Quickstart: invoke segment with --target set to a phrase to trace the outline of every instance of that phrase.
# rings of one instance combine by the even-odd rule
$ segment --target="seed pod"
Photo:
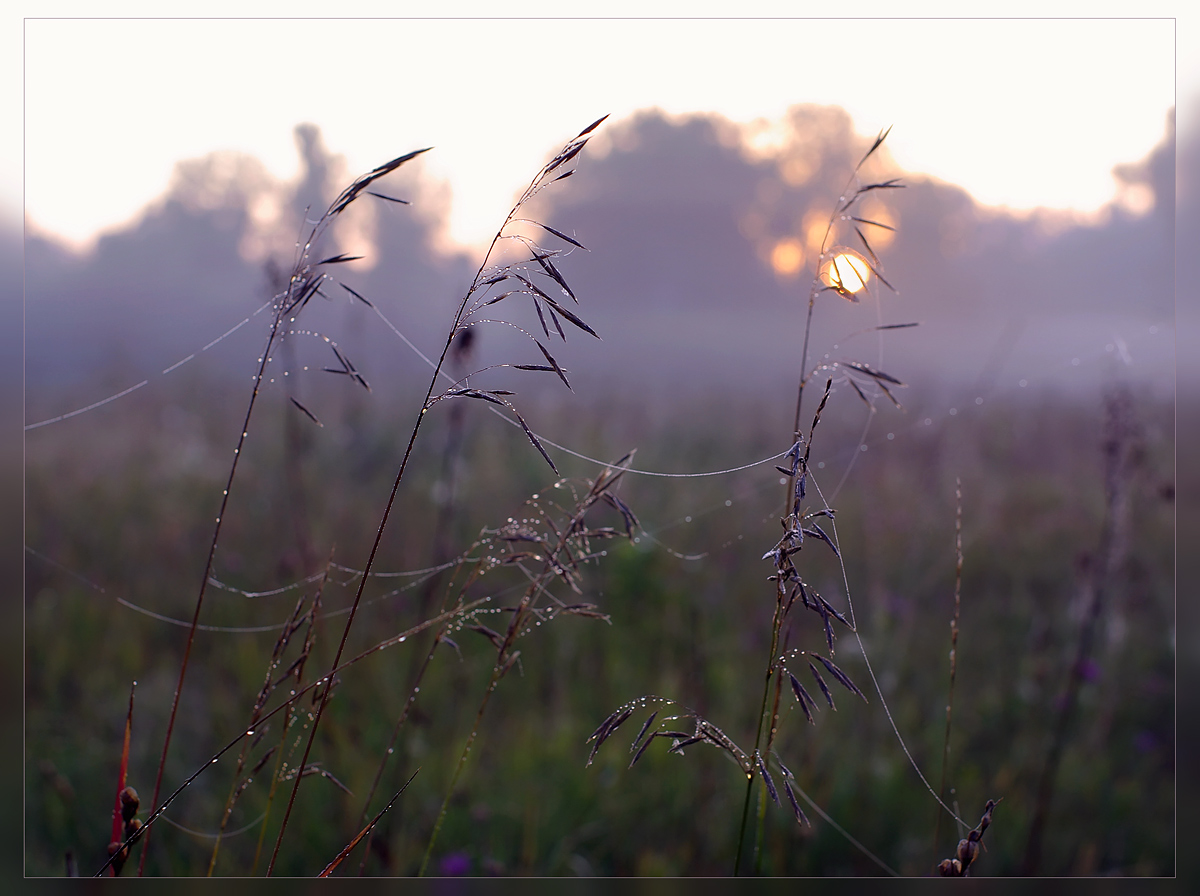
[[[138,795],[135,789],[131,786],[126,786],[120,795],[122,818],[127,823],[137,814],[140,803]]]
[[[129,855],[128,849],[122,850],[122,843],[113,840],[108,846],[108,854],[113,857],[111,864],[115,876],[119,875]]]
[[[970,865],[978,855],[979,845],[977,841],[970,839],[964,839],[959,842],[956,854],[958,859],[964,868]]]

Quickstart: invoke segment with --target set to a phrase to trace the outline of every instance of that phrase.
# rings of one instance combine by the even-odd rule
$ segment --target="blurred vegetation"
[[[614,541],[585,575],[583,599],[598,604],[612,622],[562,616],[522,639],[520,667],[501,681],[438,843],[437,871],[483,875],[727,875],[733,862],[745,778],[724,754],[700,744],[674,756],[661,741],[627,771],[637,715],[586,766],[588,734],[619,704],[654,693],[695,708],[749,748],[770,627],[770,565],[759,558],[776,542],[783,492],[771,463],[725,476],[685,480],[627,476],[620,492],[647,530],[635,543]],[[941,769],[954,579],[955,477],[963,482],[964,571],[947,797],[972,826],[989,798],[999,800],[976,873],[1019,873],[1040,776],[1079,635],[1085,558],[1098,544],[1105,508],[1101,404],[997,400],[927,425],[918,395],[907,413],[881,407],[861,451],[863,404],[846,388],[835,395],[812,449],[818,483],[833,507],[858,628],[889,709],[917,763],[936,788]],[[169,396],[148,392],[30,435],[26,467],[26,597],[25,791],[26,875],[62,875],[68,851],[87,875],[104,862],[130,685],[137,683],[129,780],[148,802],[187,629],[131,610],[120,599],[174,619],[190,619],[243,398],[235,388],[195,377]],[[1051,800],[1041,870],[1046,875],[1175,873],[1173,407],[1134,398],[1139,442],[1128,555],[1106,592],[1103,619]],[[326,559],[361,568],[401,453],[411,411],[357,406],[317,430],[280,400],[265,407],[240,470],[215,567],[222,583],[263,592],[321,571]],[[807,795],[881,860],[903,875],[929,875],[963,834],[945,817],[936,844],[937,807],[898,745],[852,633],[841,634],[837,660],[869,697],[868,704],[844,694],[810,726],[788,698],[776,749]],[[550,488],[554,476],[519,432],[474,406],[464,416],[460,454],[447,465],[450,414],[439,413],[423,436],[375,568],[406,571],[436,565],[439,514],[446,542],[464,551],[481,529],[520,515],[523,497]],[[318,776],[303,784],[275,873],[314,875],[357,833],[364,800],[431,635],[427,632],[343,672],[311,757],[355,795]],[[373,836],[366,874],[414,874],[496,653],[484,637],[462,630],[434,658],[369,813],[421,769]],[[681,402],[655,413],[615,397],[607,408],[562,407],[552,421],[574,449],[612,460],[634,446],[639,469],[712,470],[786,450],[787,422],[754,403]],[[277,633],[199,632],[163,788],[168,793],[245,726]],[[786,809],[768,808],[761,871],[774,875],[880,875],[873,861],[804,804],[813,826],[799,827]],[[370,584],[348,649],[359,650],[416,623],[424,588],[440,602],[442,578],[381,578]],[[273,758],[233,811],[215,873],[250,874]],[[233,752],[206,772],[166,813],[170,820],[200,833],[215,833],[232,780]],[[212,590],[202,623],[246,628],[282,623],[300,592],[257,598]],[[204,875],[213,841],[159,822],[147,874]],[[801,557],[807,576],[835,606],[846,606],[839,566],[818,544]],[[306,684],[329,666],[344,617],[322,622]],[[521,578],[500,568],[473,587],[500,603]],[[327,612],[348,606],[354,593],[335,572],[323,598]],[[823,647],[819,619],[793,627],[791,646]],[[596,467],[556,453],[565,476],[590,475]],[[268,851],[284,806],[279,797],[268,820]],[[250,761],[279,738],[280,715]],[[337,872],[358,873],[362,847]]]

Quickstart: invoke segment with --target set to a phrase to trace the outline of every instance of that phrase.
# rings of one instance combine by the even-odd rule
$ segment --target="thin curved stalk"
[[[791,444],[796,445],[801,439],[802,405],[805,387],[810,376],[807,364],[816,298],[821,291],[820,284],[821,272],[830,249],[829,243],[839,212],[847,210],[858,194],[847,203],[845,197],[863,165],[883,142],[887,135],[885,130],[876,139],[872,146],[854,168],[827,224],[816,266],[816,272],[810,285],[799,369],[800,368]],[[776,657],[780,632],[786,613],[785,609],[786,591],[782,576],[777,576],[776,608],[773,616],[770,649],[756,729],[755,752],[759,751],[767,718],[767,709],[772,679],[777,672]],[[738,875],[745,846],[754,778],[753,771],[747,771],[747,784],[733,874]],[[784,519],[791,515],[798,471],[794,467],[785,484]],[[760,821],[755,839],[756,857],[765,817],[766,787],[765,780],[760,787]],[[773,727],[768,739],[768,749],[773,736]]]
[[[360,819],[360,825],[365,825],[369,808],[383,776],[387,763],[402,730],[417,699],[422,681],[440,644],[448,631],[452,620],[447,620],[441,629],[435,636],[415,676],[403,709],[394,727],[386,749],[381,759],[370,789],[366,797]],[[373,829],[367,833],[363,855],[359,869],[359,876],[364,875],[366,863],[374,833]],[[477,566],[459,590],[460,598],[477,578],[478,568]]]
[[[309,736],[296,776],[270,861],[266,873],[268,877],[272,874],[303,775],[315,738],[316,732],[333,688],[334,673],[343,653],[385,529],[425,414],[430,397],[436,384],[436,376],[440,369],[440,363],[432,379],[425,401],[415,423],[402,461],[391,491],[353,603],[329,674],[317,684],[324,684],[319,706],[310,729]]]
[[[941,766],[941,778],[939,788],[939,797],[944,802],[947,777],[949,748],[956,674],[957,644],[959,630],[963,560],[962,545],[962,500],[961,479],[956,476],[956,525],[955,529],[956,567],[954,599],[954,613],[950,625],[951,633],[950,670]],[[935,825],[934,840],[934,853],[936,858],[943,813],[939,804]]]
[[[170,711],[151,802],[157,804],[180,699],[209,579],[212,573],[216,549],[238,465],[247,436],[250,422],[259,393],[266,365],[277,336],[283,317],[283,313],[276,313],[254,380],[254,387],[249,400],[232,462],[223,493],[190,626]],[[143,875],[150,844],[150,834],[147,830],[139,862],[138,877]]]
[[[312,264],[311,253],[330,224],[372,183],[428,149],[421,149],[397,158],[358,178],[340,194],[313,227],[307,241],[298,253],[286,291],[277,298],[272,319],[272,324],[261,357],[220,505],[190,627],[170,712],[151,803],[157,804],[181,694],[220,534],[232,487],[267,364],[285,318],[297,313],[317,291],[325,276],[315,270],[328,262],[339,260],[335,258]],[[139,863],[138,876],[143,875],[150,842],[148,830]]]

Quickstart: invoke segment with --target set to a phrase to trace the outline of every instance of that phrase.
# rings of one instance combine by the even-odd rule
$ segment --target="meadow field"
[[[152,311],[114,338],[62,328],[63,358],[91,353],[86,377],[49,353],[31,359],[26,424],[25,465],[25,874],[97,873],[125,840],[124,873],[155,876],[336,874],[460,876],[935,875],[988,812],[971,874],[1171,876],[1175,871],[1175,390],[1125,373],[1118,339],[1083,365],[1068,347],[1061,381],[1083,366],[1087,380],[1025,389],[1035,364],[997,373],[995,334],[903,349],[912,312],[889,305],[882,276],[906,293],[904,242],[876,253],[871,239],[893,228],[853,203],[900,189],[886,171],[853,166],[881,142],[846,138],[818,166],[829,233],[794,280],[786,253],[744,259],[746,290],[761,279],[791,298],[755,310],[762,339],[721,327],[720,310],[656,311],[646,266],[675,248],[628,245],[614,258],[589,240],[586,131],[551,158],[503,227],[495,255],[453,263],[461,291],[410,325],[404,304],[356,284],[346,244],[333,242],[341,210],[402,195],[387,179],[409,156],[334,189],[308,217],[315,243],[269,269],[267,295],[240,297],[249,324],[217,345],[206,330],[149,338]],[[151,363],[171,376],[79,416],[65,415],[138,380]],[[641,305],[589,284],[588,267],[619,271]],[[964,383],[928,373],[966,357],[987,374]],[[861,296],[848,269],[828,269],[836,257],[861,258],[872,276]],[[174,339],[214,348],[174,371]],[[141,802],[118,824],[113,799],[129,784]],[[689,260],[688,276],[719,278],[702,252]],[[641,368],[633,360],[621,338],[655,347]],[[921,323],[939,333],[938,307],[925,303]],[[900,235],[917,216],[902,209],[890,217]],[[402,343],[424,346],[425,366]],[[867,333],[849,346],[837,331]]]

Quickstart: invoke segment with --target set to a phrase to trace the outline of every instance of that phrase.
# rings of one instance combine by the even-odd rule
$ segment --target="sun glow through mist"
[[[831,258],[824,266],[821,272],[821,280],[828,286],[840,287],[851,293],[857,293],[865,288],[870,278],[870,269],[864,258],[849,250],[844,250]]]
[[[797,240],[789,238],[778,241],[772,250],[770,258],[771,264],[777,274],[784,277],[794,277],[799,274],[805,262],[805,252],[803,247]]]

